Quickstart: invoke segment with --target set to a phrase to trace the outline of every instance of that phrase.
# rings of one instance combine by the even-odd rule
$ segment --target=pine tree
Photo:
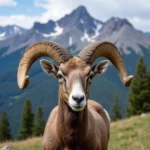
[[[0,119],[0,142],[7,141],[12,139],[10,127],[10,124],[8,118],[7,113],[4,111],[1,116]]]
[[[18,139],[20,140],[25,139],[32,136],[33,121],[34,117],[32,111],[32,105],[29,99],[27,99],[24,106],[24,109],[21,122],[21,127],[18,135]]]
[[[144,81],[144,84],[145,88],[143,94],[144,94],[143,98],[144,96],[143,108],[143,112],[150,112],[150,70],[149,70],[146,75],[146,77]],[[141,96],[142,98],[142,95]]]
[[[111,120],[116,121],[122,119],[122,116],[120,111],[119,100],[118,94],[117,93],[115,94],[114,103],[112,107],[112,111]]]
[[[37,111],[35,115],[35,122],[33,130],[33,135],[35,136],[39,136],[43,135],[45,126],[45,123],[43,114],[42,107],[39,106],[37,109]]]
[[[129,99],[129,108],[127,108],[127,115],[129,116],[133,115],[140,114],[143,112],[144,112],[143,107],[144,107],[144,103],[146,99],[146,94],[145,96],[146,92],[145,90],[146,86],[145,84],[146,72],[146,67],[142,56],[141,56],[137,64],[136,69],[136,70],[133,81],[131,86],[128,101]]]

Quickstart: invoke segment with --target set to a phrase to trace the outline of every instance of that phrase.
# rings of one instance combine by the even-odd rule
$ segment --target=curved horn
[[[111,61],[112,63],[116,68],[119,74],[121,79],[125,86],[129,86],[130,85],[133,78],[133,76],[132,75],[128,76],[127,77],[127,73],[125,65],[123,59],[118,50],[116,46],[111,43],[107,42],[95,42],[93,43],[92,43],[87,46],[80,52],[78,56],[88,63],[93,64],[93,63],[97,58],[101,57],[105,57]]]
[[[23,89],[27,87],[29,83],[29,76],[27,74],[29,69],[34,62],[39,58],[43,56],[48,56],[55,60],[57,64],[59,64],[69,60],[72,56],[68,51],[61,46],[54,42],[47,42],[43,41],[45,42],[39,42],[35,44],[34,44],[30,47],[27,50],[24,54],[19,64],[17,77],[18,83],[19,88]]]

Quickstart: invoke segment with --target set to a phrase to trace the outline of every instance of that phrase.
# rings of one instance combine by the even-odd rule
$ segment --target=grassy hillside
[[[129,119],[124,120],[113,123],[111,123],[111,135],[109,145],[109,150],[150,150],[150,132],[149,128],[150,120],[150,114],[149,114],[144,118],[142,118],[138,116],[129,118]],[[32,138],[34,139],[29,139],[25,141],[17,142],[12,142],[4,143],[0,144],[0,148],[6,145],[8,145],[16,150],[40,150],[42,149],[41,145],[42,141],[42,138]]]
[[[150,114],[149,114],[144,118],[142,118],[138,116],[134,117],[132,117],[129,119],[121,121],[116,122],[111,124],[111,137],[109,146],[109,150],[150,150],[150,125],[149,127],[150,121]]]

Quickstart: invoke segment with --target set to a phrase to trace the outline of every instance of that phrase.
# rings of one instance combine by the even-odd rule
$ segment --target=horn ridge
[[[105,57],[109,60],[110,60],[117,70],[119,74],[121,79],[125,86],[129,86],[131,83],[133,76],[127,76],[126,65],[125,67],[124,61],[117,47],[113,44],[109,42],[94,42],[88,45],[80,52],[78,56],[82,59],[88,63],[92,65],[97,58],[101,57]]]
[[[43,56],[48,56],[55,60],[58,65],[67,61],[71,58],[72,58],[72,56],[67,50],[57,43],[50,41],[51,42],[43,41],[42,42],[38,42],[30,46],[26,51],[22,57],[20,61],[18,69],[17,78],[19,88],[23,89],[27,87],[29,83],[29,76],[27,75],[28,71],[33,63],[39,58]]]

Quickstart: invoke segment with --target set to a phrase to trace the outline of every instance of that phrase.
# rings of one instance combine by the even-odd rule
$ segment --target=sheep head
[[[133,76],[127,76],[125,65],[123,60],[117,48],[113,44],[106,42],[103,43],[97,42],[90,44],[81,51],[78,56],[72,57],[72,55],[68,52],[61,46],[53,42],[40,42],[30,47],[24,55],[20,62],[18,70],[18,84],[21,89],[26,88],[29,82],[29,78],[27,75],[28,71],[31,66],[36,60],[42,56],[49,56],[57,62],[57,66],[52,63],[52,62],[42,59],[40,62],[43,70],[46,74],[55,76],[58,80],[59,84],[59,96],[62,101],[70,108],[74,111],[82,111],[86,107],[89,94],[89,88],[91,83],[94,76],[99,75],[104,73],[109,65],[109,59],[118,71],[119,75],[120,75],[121,79],[125,86],[129,86],[132,80]],[[102,61],[92,67],[93,62],[99,57],[107,57],[108,60]]]
[[[93,67],[85,62],[85,61],[78,57],[74,57],[64,63],[61,63],[60,66],[55,66],[52,62],[45,60],[41,60],[40,63],[44,72],[49,75],[53,75],[54,76],[58,79],[59,85],[59,89],[61,100],[63,100],[65,103],[66,104],[75,111],[79,111],[83,110],[87,103],[87,101],[89,94],[89,88],[93,78],[95,75],[99,75],[105,72],[109,64],[109,61],[103,61],[94,66]]]

